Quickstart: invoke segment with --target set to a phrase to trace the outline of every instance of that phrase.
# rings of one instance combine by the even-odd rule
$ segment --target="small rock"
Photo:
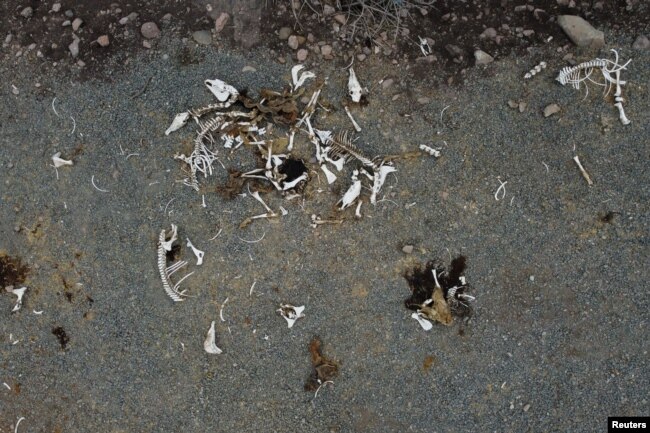
[[[14,85],[12,85],[12,94],[17,95],[20,93],[18,88]]]
[[[286,63],[286,59],[283,57],[278,57],[277,61],[281,64],[285,64]]]
[[[345,25],[347,20],[344,14],[338,14],[334,15],[334,20],[335,20],[342,25]]]
[[[474,56],[476,61],[476,65],[483,65],[488,64],[494,61],[494,58],[488,54],[481,50],[477,50],[474,52]]]
[[[529,37],[530,37],[535,34],[535,31],[531,29],[527,29],[529,30],[525,30],[522,32],[524,36]]]
[[[636,38],[636,39],[632,46],[633,49],[638,50],[646,50],[650,49],[650,40],[645,35],[641,35]]]
[[[516,6],[514,9],[515,12],[522,12],[527,10],[527,6],[525,5],[518,5],[520,6]]]
[[[288,45],[291,49],[296,50],[298,49],[299,45],[298,37],[295,35],[291,35],[288,39]]]
[[[510,108],[517,108],[519,105],[519,103],[513,100],[508,100],[508,104]]]
[[[192,36],[195,41],[196,42],[201,45],[210,45],[212,42],[212,35],[210,31],[206,30],[201,30],[203,31],[197,31],[193,32]]]
[[[592,27],[589,23],[579,16],[566,15],[558,16],[558,23],[574,44],[580,47],[584,47],[596,49],[601,48],[605,45],[604,37],[604,33]]]
[[[519,102],[518,107],[520,113],[522,113],[526,110],[527,106],[527,103],[522,101],[523,102]]]
[[[30,18],[33,14],[33,8],[28,6],[29,7],[25,7],[19,14],[25,18]]]
[[[392,78],[388,78],[382,82],[382,88],[385,90],[392,86],[394,82],[394,81]]]
[[[298,49],[296,56],[297,56],[297,60],[301,62],[306,60],[308,55],[308,50],[304,49],[300,49],[299,51]]]
[[[526,412],[530,409],[531,405],[530,404],[526,404],[523,408],[523,411]]]
[[[158,38],[160,35],[160,30],[155,22],[145,22],[141,27],[141,35],[147,39],[151,39]]]
[[[97,42],[101,47],[105,47],[109,46],[110,42],[109,36],[107,35],[103,35],[99,37],[98,36]]]
[[[151,43],[149,42],[151,41],[145,40],[142,43],[143,47],[147,49],[151,49],[152,47]]]
[[[256,69],[253,67],[249,65],[242,67],[242,72],[256,72]]]
[[[411,254],[413,252],[414,248],[412,245],[405,245],[402,249],[402,251],[406,254]]]
[[[78,56],[79,52],[79,39],[77,38],[75,38],[71,44],[69,44],[68,48],[73,58],[75,58]]]
[[[560,106],[556,104],[551,104],[547,106],[544,109],[543,114],[544,112],[544,117],[548,117],[559,112],[560,110]]]
[[[335,8],[330,5],[326,4],[323,7],[323,12],[325,16],[329,16],[334,14],[336,12]]]
[[[448,52],[450,54],[454,57],[462,57],[464,52],[461,48],[456,45],[450,44],[446,44],[445,48]]]
[[[230,18],[229,14],[223,11],[215,21],[215,32],[220,33],[225,27]]]
[[[357,55],[357,59],[362,62],[363,61],[365,60],[367,56],[365,55],[367,54],[361,53]]]
[[[124,17],[120,19],[119,22],[120,25],[125,25],[127,24],[129,20],[128,17]]]
[[[282,40],[287,40],[291,34],[292,30],[290,27],[282,27],[279,31],[279,39]]]
[[[172,14],[171,13],[167,13],[160,19],[165,22],[170,22],[172,18]]]
[[[77,61],[77,65],[82,68],[87,64],[82,60],[80,59],[78,60]]]
[[[66,17],[71,18],[74,16],[74,12],[71,10],[69,9],[65,11],[64,14]]]
[[[61,8],[61,3],[54,3],[52,6],[52,12],[59,12]]]
[[[323,45],[320,49],[322,55],[327,56],[332,54],[332,47],[329,45]]]
[[[481,35],[480,34],[480,38],[487,38],[492,39],[496,37],[497,36],[497,32],[494,28],[490,27],[490,28],[485,29]]]
[[[421,97],[417,99],[417,102],[424,105],[424,104],[428,104],[430,102],[430,98],[426,97]]]
[[[62,27],[66,27],[71,25],[71,21],[70,20],[66,20],[62,22]]]
[[[73,31],[77,31],[81,26],[83,24],[83,20],[77,17],[77,18],[74,19],[72,23],[72,27]]]

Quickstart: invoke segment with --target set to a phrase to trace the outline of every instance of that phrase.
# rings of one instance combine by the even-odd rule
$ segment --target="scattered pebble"
[[[72,10],[69,9],[65,11],[64,14],[66,17],[71,18],[75,15],[74,14]]]
[[[249,65],[243,67],[242,72],[256,72],[257,70],[253,67]]]
[[[385,90],[392,86],[394,82],[394,81],[392,78],[388,78],[382,82],[382,88]]]
[[[510,108],[518,108],[519,104],[517,101],[512,100],[508,100],[508,104]]]
[[[155,22],[145,22],[141,27],[141,32],[142,36],[148,39],[152,39],[157,38],[160,36],[160,30]]]
[[[332,6],[328,4],[325,4],[323,7],[323,12],[325,16],[329,16],[333,15],[336,11],[336,9]]]
[[[203,45],[210,45],[212,42],[212,36],[211,32],[207,30],[202,30],[204,31],[197,31],[193,32],[192,36],[193,38],[198,44]]]
[[[72,27],[73,31],[77,31],[81,26],[83,24],[83,20],[77,17],[72,22]]]
[[[580,47],[594,48],[595,49],[601,48],[605,45],[604,34],[603,32],[595,29],[589,23],[579,16],[566,15],[558,16],[558,23],[574,44]]]
[[[494,58],[488,54],[481,50],[477,50],[474,52],[474,56],[476,61],[476,65],[483,65],[488,64],[494,61]]]
[[[549,105],[545,107],[543,113],[544,113],[544,117],[548,117],[559,112],[560,111],[560,107],[559,105],[554,103]]]
[[[33,8],[28,6],[29,7],[25,7],[19,14],[25,18],[30,18],[33,14]]]
[[[297,60],[301,62],[306,60],[308,55],[308,50],[304,49],[299,49],[296,55],[297,56]]]
[[[142,43],[143,47],[147,49],[151,49],[152,47],[151,43],[149,42],[151,41],[145,40]]]
[[[344,25],[345,25],[347,20],[344,14],[337,14],[335,15],[334,16],[334,20],[338,22],[339,24]]]
[[[523,408],[523,411],[526,412],[530,409],[531,405],[530,404],[526,404]]]
[[[61,3],[54,3],[52,6],[52,12],[59,12],[61,8]]]
[[[323,45],[320,49],[322,55],[327,56],[332,54],[332,47],[329,45]]]
[[[448,53],[454,57],[462,57],[464,53],[462,49],[459,46],[451,44],[447,44],[445,47]]]
[[[481,35],[478,37],[483,38],[487,38],[492,39],[496,37],[497,36],[497,32],[494,28],[490,27],[490,28],[485,29]]]
[[[361,53],[357,55],[357,59],[362,62],[363,61],[367,58],[366,54]]]
[[[12,87],[12,94],[17,95],[19,94],[19,89],[14,85],[10,86]]]
[[[413,245],[405,245],[402,249],[402,251],[406,254],[410,254],[412,253],[414,249]]]
[[[650,41],[647,36],[643,35],[639,35],[636,39],[632,46],[633,49],[638,50],[646,50],[650,49]]]
[[[282,27],[279,31],[279,39],[282,40],[287,40],[291,34],[292,30],[290,27]]]
[[[62,22],[62,27],[66,27],[71,25],[71,21],[70,20],[66,20]]]
[[[129,19],[128,17],[124,17],[120,19],[119,22],[120,25],[126,25],[128,23]]]
[[[298,37],[295,35],[291,35],[288,39],[288,44],[291,49],[296,50],[298,49],[299,45]]]
[[[229,14],[223,11],[215,21],[215,32],[220,33],[225,27],[230,18]]]
[[[428,104],[430,102],[430,98],[426,97],[421,97],[417,99],[417,102],[421,104]]]
[[[110,42],[109,37],[108,35],[103,35],[98,37],[97,42],[101,47],[105,47],[109,46]]]
[[[69,44],[68,48],[73,58],[75,58],[78,56],[79,52],[79,40],[78,38],[74,38],[73,42],[70,44]]]

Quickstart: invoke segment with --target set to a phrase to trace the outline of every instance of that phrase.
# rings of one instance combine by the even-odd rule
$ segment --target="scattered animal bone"
[[[281,304],[279,309],[277,310],[280,314],[287,322],[288,328],[292,328],[295,322],[299,319],[306,316],[302,313],[306,306],[299,306],[297,307],[290,304]]]
[[[341,203],[340,210],[343,210],[351,205],[359,196],[361,192],[361,182],[358,178],[359,172],[358,170],[354,170],[352,176],[352,184],[337,204]]]
[[[349,70],[348,91],[349,95],[353,102],[358,103],[360,102],[362,94],[362,88],[357,78],[353,68],[351,66]]]
[[[615,71],[616,77],[616,86],[615,99],[616,103],[614,105],[618,108],[619,114],[619,119],[623,125],[627,125],[632,122],[626,117],[623,107],[622,103],[624,100],[621,95],[622,94],[621,87],[620,75],[620,71]]]
[[[352,115],[347,105],[343,107],[344,108],[355,129],[357,132],[361,132],[362,130],[361,128],[355,120]]]
[[[23,287],[18,289],[13,289],[13,287],[5,287],[6,291],[17,296],[17,300],[15,305],[12,310],[12,313],[17,311],[21,309],[23,300],[23,297],[27,289],[27,287]]]
[[[177,302],[184,301],[183,296],[186,296],[184,291],[179,292],[178,289],[181,283],[194,272],[191,272],[182,277],[176,284],[172,285],[171,276],[177,271],[187,265],[186,261],[179,260],[168,267],[167,264],[167,252],[172,250],[172,244],[176,239],[176,226],[172,224],[172,233],[170,241],[166,241],[166,234],[164,228],[160,233],[157,253],[158,259],[158,267],[163,287],[165,291],[171,299]]]
[[[423,313],[419,312],[416,312],[412,313],[411,317],[417,320],[421,326],[425,331],[431,330],[433,326],[431,322],[425,318]]]
[[[384,164],[374,171],[373,180],[372,192],[371,197],[371,202],[374,206],[376,203],[376,197],[382,188],[386,178],[388,174],[396,171],[396,168],[388,164]]]
[[[233,86],[229,85],[223,81],[218,79],[213,80],[205,80],[205,84],[221,104],[229,104],[221,108],[226,108],[236,101],[239,93]]]
[[[204,350],[209,354],[221,354],[222,350],[216,346],[215,341],[216,340],[215,321],[212,321],[205,340],[203,344],[204,346]]]
[[[441,152],[438,150],[430,147],[426,145],[423,144],[419,146],[419,150],[420,149],[426,153],[436,158],[437,158],[441,156]]]
[[[631,123],[631,121],[627,118],[625,113],[621,102],[618,102],[613,105],[618,108],[619,114],[619,118],[621,122],[623,125],[627,125]]]
[[[589,186],[593,186],[593,182],[591,179],[589,175],[582,165],[580,161],[578,156],[574,156],[573,160],[574,160],[578,167],[582,175],[587,182]]]
[[[531,78],[546,68],[547,64],[546,62],[542,61],[527,73],[524,75],[524,79],[529,79]]]
[[[363,203],[364,202],[360,200],[357,205],[355,212],[355,217],[359,219],[362,218],[362,215],[360,211],[361,207]]]
[[[307,79],[311,78],[315,78],[317,76],[313,72],[309,71],[303,72],[298,78],[298,72],[304,69],[304,65],[300,64],[293,66],[291,70],[293,88],[294,91],[301,87]]]
[[[420,36],[418,36],[419,40],[419,49],[420,47],[422,53],[425,57],[431,54],[432,54],[432,49],[429,44],[427,39]]]
[[[61,152],[57,152],[52,156],[52,160],[55,168],[58,168],[66,165],[70,166],[74,165],[72,160],[67,160],[60,158],[61,154]]]
[[[192,249],[193,252],[197,259],[197,266],[201,265],[203,263],[204,253],[204,252],[196,248],[189,239],[190,238],[186,238],[187,242],[186,246]]]
[[[184,112],[176,115],[171,124],[167,129],[165,132],[165,135],[169,135],[170,133],[175,131],[183,127],[187,122],[190,116],[190,112]]]
[[[327,180],[328,184],[331,184],[336,181],[337,178],[336,175],[331,172],[325,165],[321,165],[320,167],[323,172],[325,173]]]
[[[312,214],[311,217],[311,224],[312,228],[315,228],[320,225],[327,224],[340,224],[344,221],[342,220],[326,219],[322,219],[321,217],[314,214]]]

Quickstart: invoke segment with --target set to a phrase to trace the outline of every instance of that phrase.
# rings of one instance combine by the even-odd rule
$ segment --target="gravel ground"
[[[441,149],[442,157],[399,160],[385,187],[386,199],[373,208],[363,205],[364,219],[311,229],[309,215],[331,216],[345,181],[332,188],[313,179],[304,203],[286,202],[274,193],[265,197],[272,207],[285,206],[290,214],[274,222],[259,221],[242,230],[238,223],[261,210],[249,197],[228,201],[208,191],[203,209],[200,196],[178,182],[182,167],[170,157],[190,145],[194,130],[188,127],[167,137],[162,134],[176,112],[211,101],[202,80],[217,77],[254,93],[263,86],[280,89],[289,79],[290,65],[279,65],[261,50],[216,52],[209,48],[190,48],[200,61],[184,62],[189,50],[178,39],[163,40],[161,51],[132,59],[126,71],[107,80],[78,82],[65,75],[39,75],[36,69],[2,66],[0,122],[0,251],[30,264],[24,309],[10,315],[15,298],[5,293],[0,300],[0,381],[10,386],[0,388],[0,432],[10,432],[21,416],[20,432],[119,432],[290,431],[313,432],[604,431],[607,415],[648,415],[648,295],[647,291],[649,174],[648,165],[650,53],[630,50],[635,35],[607,32],[608,48],[620,48],[621,58],[634,60],[624,74],[629,126],[620,125],[616,109],[593,88],[587,97],[552,80],[565,63],[552,47],[539,47],[527,57],[507,57],[467,73],[463,87],[433,87],[414,77],[402,78],[402,67],[372,57],[356,70],[361,81],[370,86],[369,105],[353,112],[363,129],[357,144],[372,156],[410,151],[425,143]],[[470,320],[424,332],[403,306],[410,290],[402,274],[419,263],[463,254],[468,258],[467,278],[474,288],[475,312]],[[193,297],[176,305],[163,292],[156,267],[156,237],[173,223],[206,254],[205,263],[183,285]],[[338,111],[317,114],[315,124],[332,129],[351,128],[341,108],[347,77],[335,64],[324,64],[311,69],[328,80],[323,94]],[[316,396],[302,388],[311,371],[308,343],[316,334],[324,341],[323,353],[340,363],[340,375]],[[282,301],[306,306],[306,316],[290,330],[275,310]],[[255,161],[247,149],[220,155],[226,167],[254,167]],[[225,353],[210,357],[201,345],[212,320],[217,320],[217,343]],[[546,71],[526,83],[520,77],[543,57],[549,64]],[[50,157],[58,151],[76,163],[55,172]],[[595,182],[589,188],[571,159],[577,154]],[[560,113],[544,119],[542,109],[553,102],[561,106]],[[215,178],[203,182],[212,188],[227,177],[219,166]],[[507,100],[526,101],[523,114],[508,106]],[[504,199],[494,200],[499,180],[506,182]],[[395,84],[384,91],[378,80],[392,76]],[[312,148],[300,141],[297,149],[308,158]],[[412,255],[401,252],[406,244],[415,246]],[[240,72],[248,64],[257,72]],[[578,60],[591,58],[577,51]]]

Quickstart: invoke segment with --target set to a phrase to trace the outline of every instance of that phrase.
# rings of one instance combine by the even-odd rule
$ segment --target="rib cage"
[[[325,144],[330,147],[328,154],[328,156],[350,156],[358,160],[365,166],[375,169],[379,166],[375,162],[366,156],[353,144],[351,139],[348,138],[348,131],[342,131],[337,134],[336,138],[329,138]]]

